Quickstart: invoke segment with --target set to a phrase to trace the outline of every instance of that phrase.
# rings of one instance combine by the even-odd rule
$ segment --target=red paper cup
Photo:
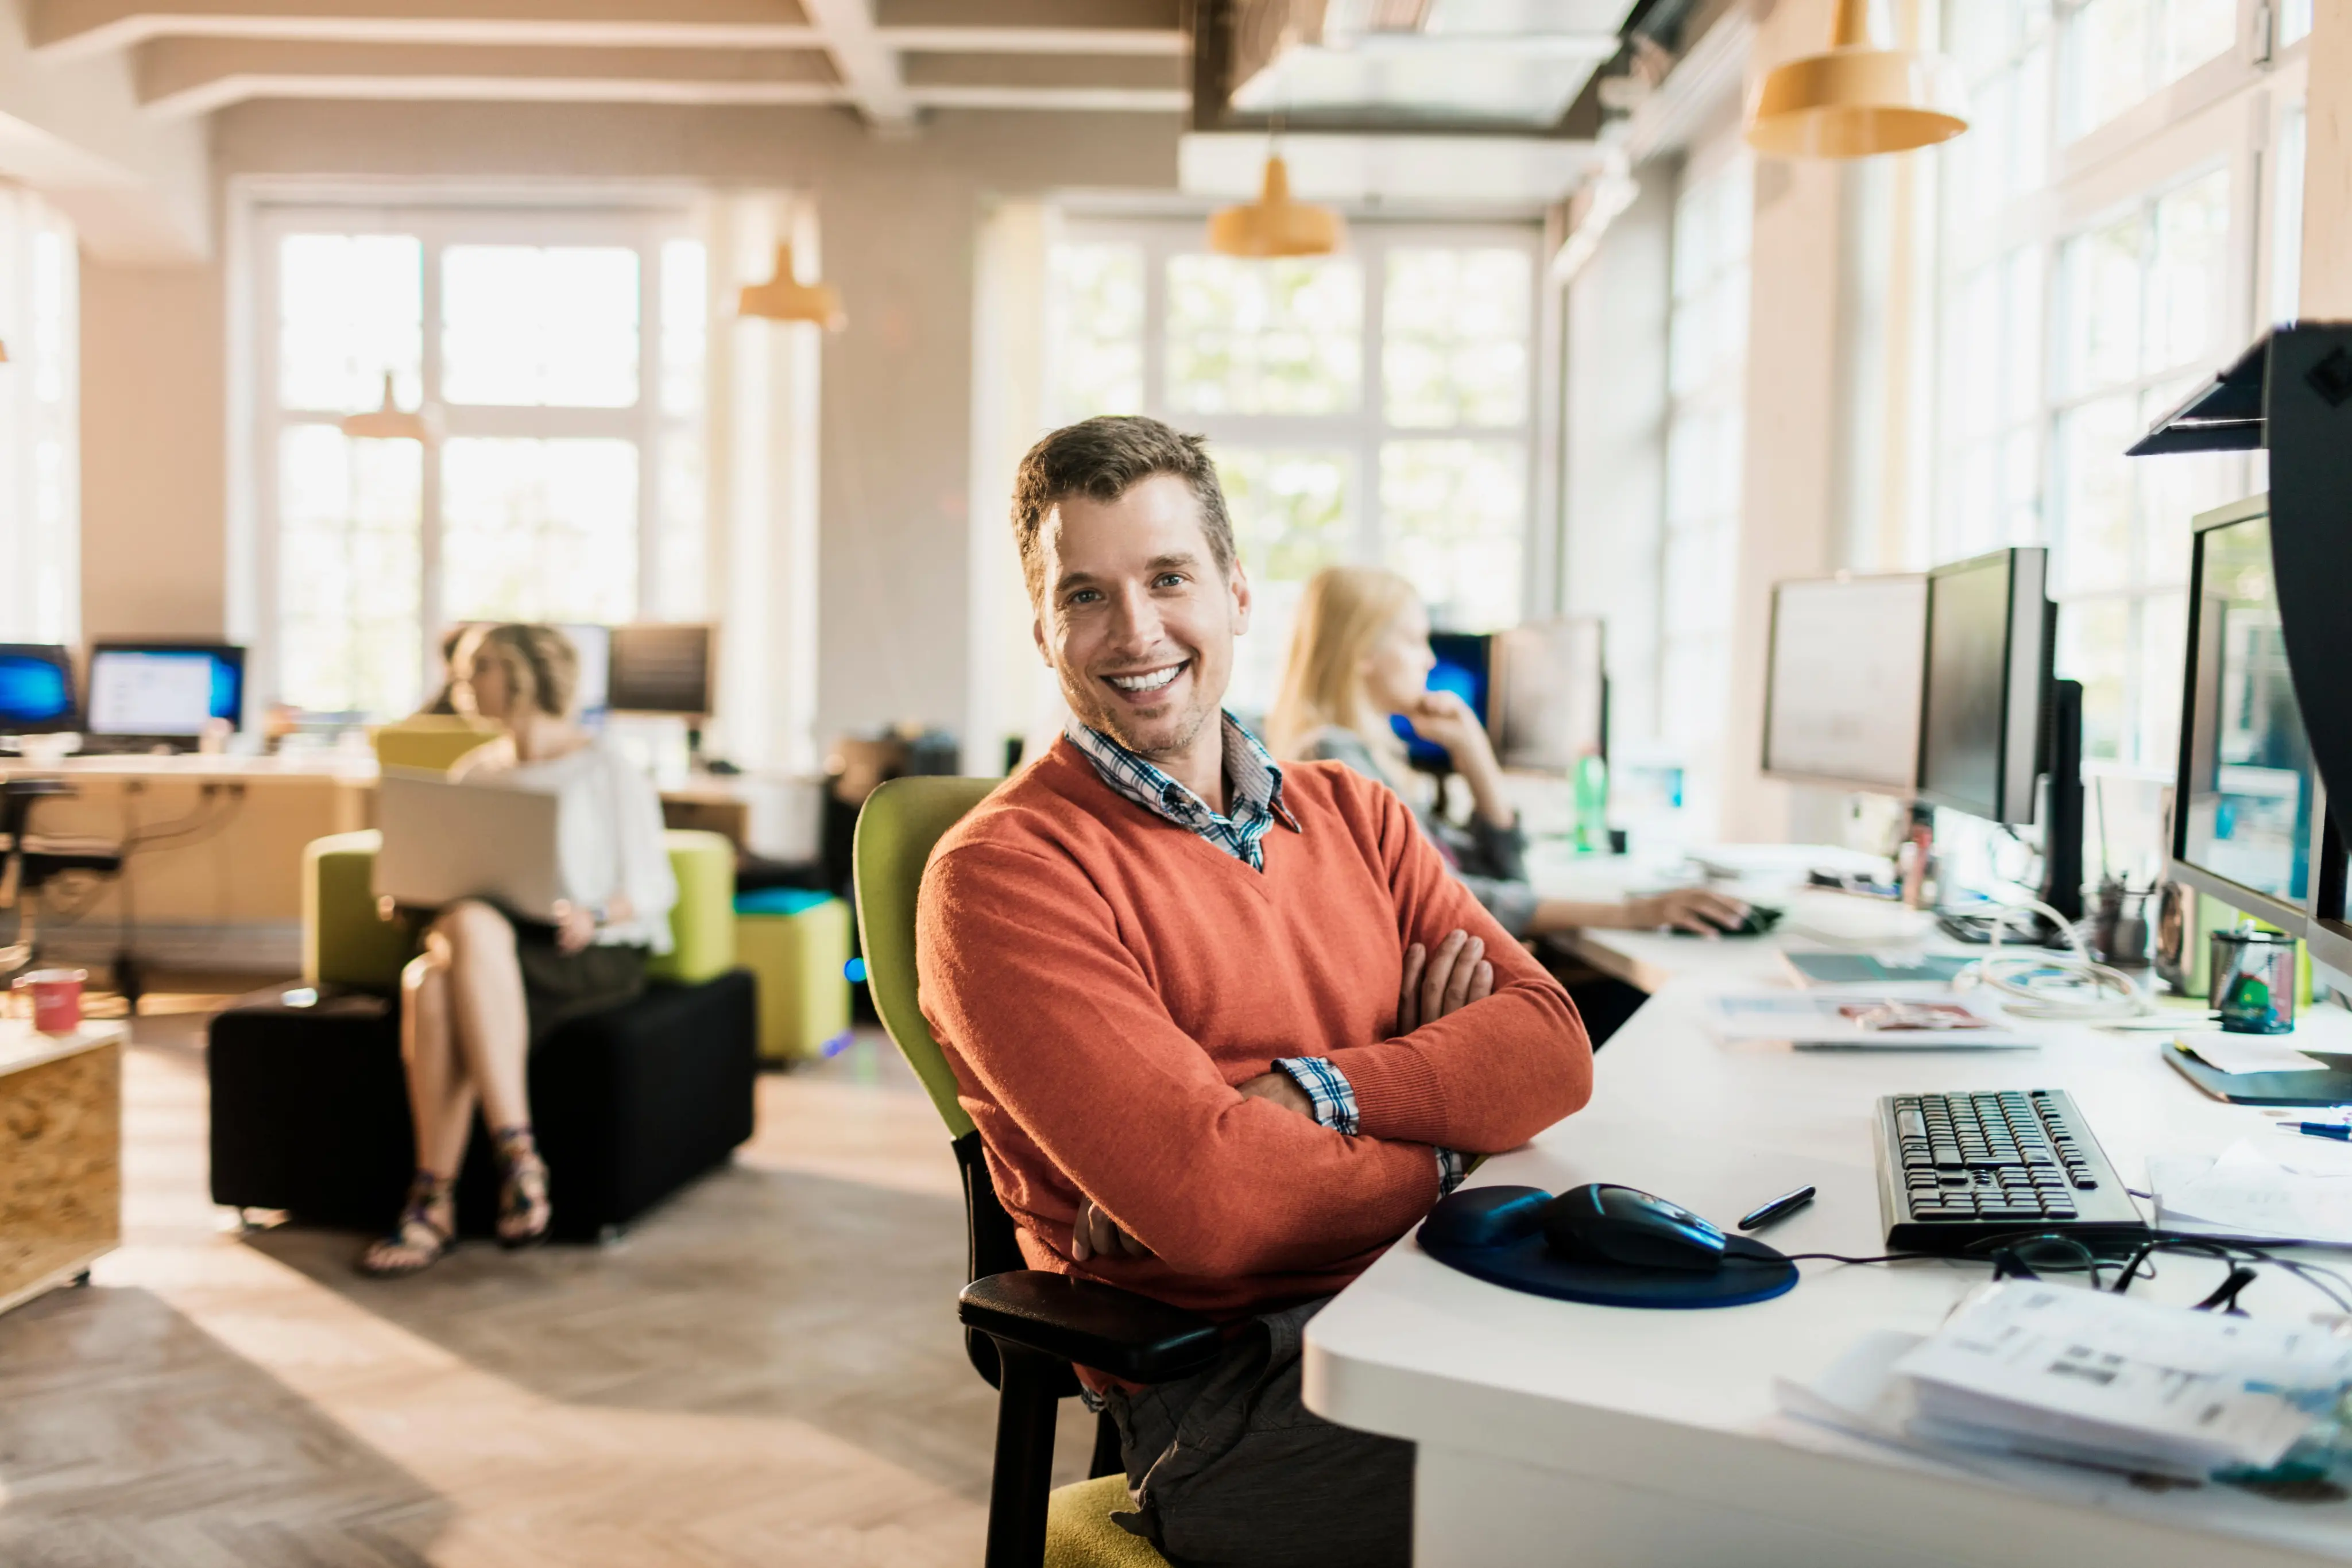
[[[81,1025],[81,993],[87,972],[79,969],[46,969],[20,976],[14,983],[15,988],[30,992],[34,1029],[43,1035],[62,1036],[75,1034]]]

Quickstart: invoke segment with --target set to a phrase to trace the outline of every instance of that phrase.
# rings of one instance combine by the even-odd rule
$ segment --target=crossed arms
[[[924,1005],[997,1162],[1015,1178],[1001,1195],[1031,1233],[1066,1258],[1079,1260],[1077,1223],[1085,1207],[1174,1273],[1219,1279],[1325,1268],[1391,1241],[1423,1215],[1439,1190],[1433,1145],[1475,1155],[1514,1147],[1582,1104],[1590,1091],[1590,1049],[1564,992],[1459,886],[1398,801],[1382,792],[1376,847],[1406,967],[1416,944],[1425,955],[1413,988],[1397,975],[1399,1014],[1392,1032],[1327,1050],[1269,1016],[1255,1069],[1236,1083],[1205,1046],[1180,1027],[1102,894],[1067,858],[1013,844],[967,841],[940,856],[925,880],[919,949]],[[1321,1054],[1350,1085],[1359,1115],[1354,1136],[1317,1124],[1265,1079],[1277,1059]],[[1363,1013],[1388,1022],[1385,1000]],[[1135,1254],[1116,1240],[1110,1260]],[[1483,951],[1463,962],[1473,937]]]

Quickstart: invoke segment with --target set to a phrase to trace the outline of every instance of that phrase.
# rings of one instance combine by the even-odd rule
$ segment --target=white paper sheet
[[[2195,1156],[2152,1156],[2148,1162],[2150,1189],[2156,1195],[2158,1226],[2219,1233],[2303,1239],[2352,1247],[2352,1148],[2329,1140],[2289,1135],[2272,1130],[2261,1141],[2241,1140],[2214,1160]]]
[[[1786,1041],[1801,1049],[1860,1049],[1876,1051],[1936,1051],[2036,1048],[2042,1042],[1979,1006],[1947,995],[1932,998],[1805,991],[1773,991],[1723,995],[1711,998],[1706,1022],[1722,1041]],[[1881,1009],[1899,1009],[1902,1019],[1927,1021],[1926,1014],[1944,1013],[1954,1028],[1885,1028],[1890,1019],[1871,1016]]]
[[[2213,1031],[2200,1031],[2179,1035],[2177,1041],[2217,1071],[2232,1075],[2269,1072],[2329,1071],[2328,1064],[2303,1053],[2281,1038]]]
[[[1908,1428],[1916,1435],[2090,1462],[2104,1456],[2118,1464],[2198,1478],[2239,1466],[2263,1469],[2276,1464],[2352,1378],[2352,1344],[2309,1324],[2210,1313],[2047,1281],[1994,1283],[1977,1292],[1938,1332],[1897,1361],[1894,1371],[1910,1381],[1921,1404]]]

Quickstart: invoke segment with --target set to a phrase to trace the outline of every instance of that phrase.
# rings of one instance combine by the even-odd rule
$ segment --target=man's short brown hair
[[[1141,481],[1161,473],[1181,477],[1192,486],[1201,508],[1202,528],[1219,571],[1230,575],[1236,555],[1234,534],[1217,475],[1202,436],[1181,434],[1161,422],[1143,416],[1098,416],[1056,430],[1040,440],[1024,457],[1015,478],[1012,522],[1032,603],[1042,602],[1045,588],[1041,538],[1045,519],[1064,498],[1077,494],[1106,504],[1114,502]]]

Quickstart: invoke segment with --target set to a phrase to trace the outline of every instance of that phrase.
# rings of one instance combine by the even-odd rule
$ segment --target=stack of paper
[[[1714,1033],[1723,1041],[1783,1041],[1806,1049],[1868,1048],[1883,1050],[2030,1049],[2040,1043],[1970,999],[1807,991],[1720,995],[1711,999],[1709,1022]]]
[[[1909,1429],[1926,1439],[2189,1478],[2273,1467],[2352,1383],[2352,1344],[2310,1326],[2173,1307],[2103,1291],[2035,1281],[2011,1281],[1989,1287],[1937,1333],[1895,1364],[1918,1401]]]
[[[1979,1291],[1937,1333],[1905,1346],[1877,1335],[1852,1370],[1833,1370],[1820,1387],[1780,1386],[1780,1406],[1794,1416],[1917,1450],[2060,1461],[2100,1470],[2198,1479],[2272,1469],[2307,1435],[2333,1430],[2328,1419],[2352,1380],[2352,1343],[2313,1325],[2192,1311],[2071,1285],[2008,1281]]]
[[[2352,1246],[2352,1147],[2323,1139],[2283,1136],[2274,1133],[2266,1141],[2240,1140],[2219,1157],[2155,1156],[2147,1160],[2158,1228],[2204,1233],[2286,1239]]]

